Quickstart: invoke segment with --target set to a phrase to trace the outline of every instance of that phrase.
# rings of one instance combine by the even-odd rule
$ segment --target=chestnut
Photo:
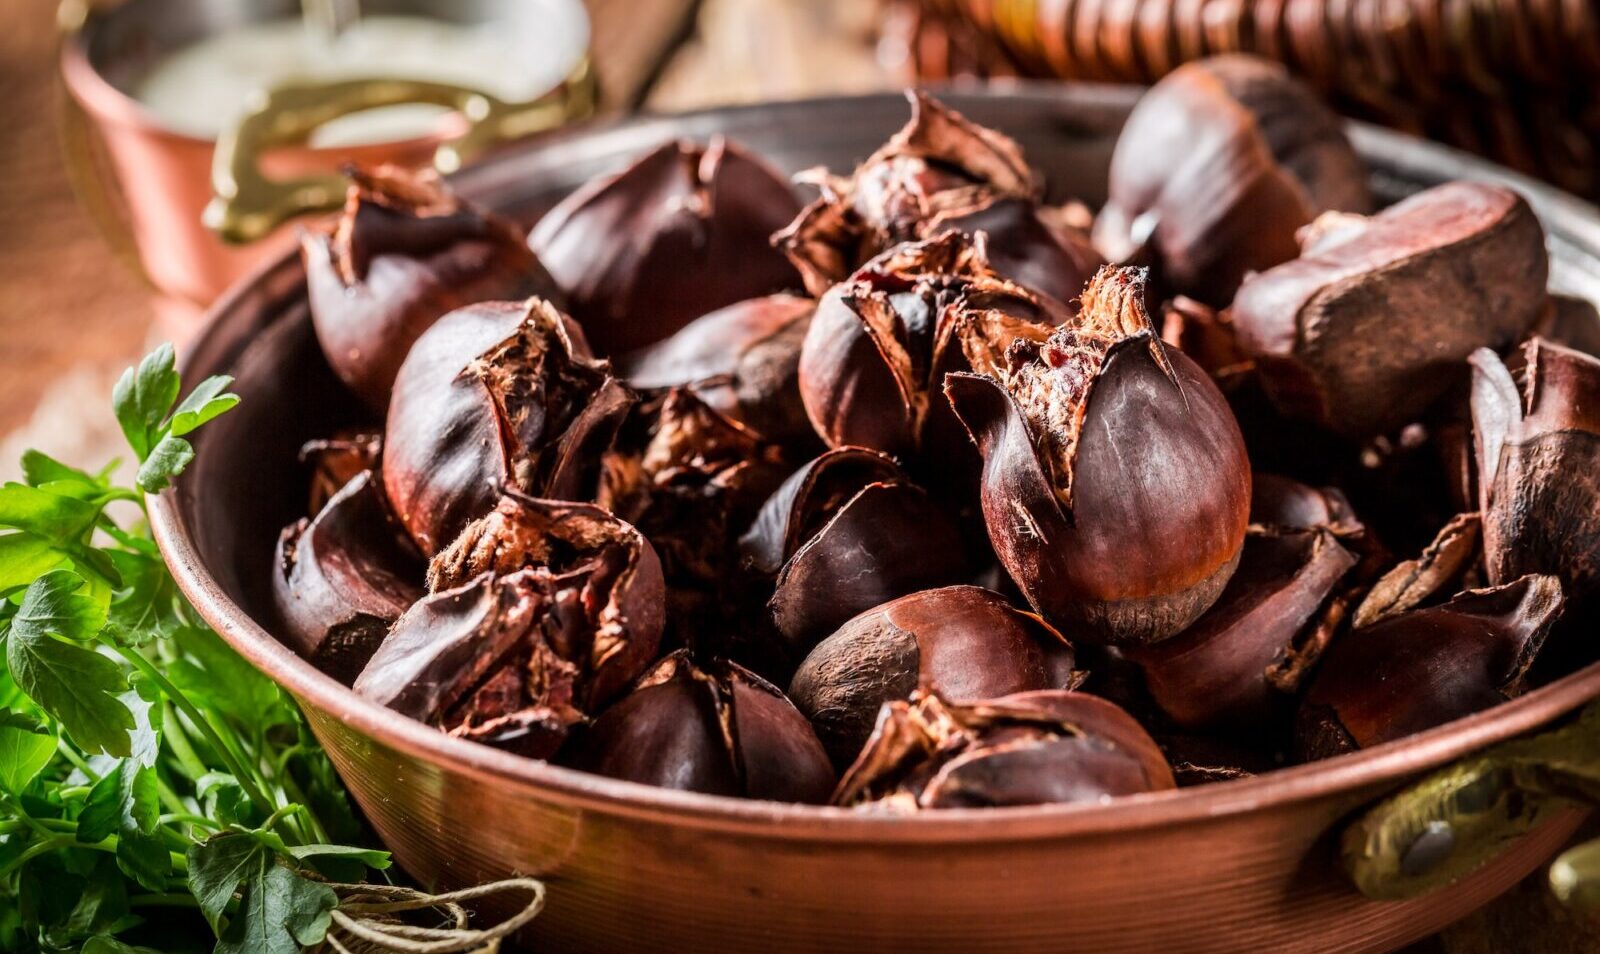
[[[847,765],[859,754],[883,703],[907,699],[918,689],[930,690],[952,699],[984,699],[1032,690],[1069,688],[1078,683],[1072,648],[1061,634],[1037,616],[1016,609],[997,594],[979,587],[962,585],[911,593],[859,614],[814,647],[790,682],[789,697],[810,720],[836,765]]]
[[[317,515],[335,494],[359,474],[366,471],[376,471],[381,456],[382,434],[356,429],[347,429],[333,437],[308,441],[303,444],[299,453],[300,463],[310,466],[312,474],[310,487],[308,515]]]
[[[430,593],[399,618],[354,684],[356,693],[451,733],[541,759],[553,755],[571,731],[627,687],[656,657],[664,622],[665,591],[659,562],[649,542],[633,528],[594,505],[535,499],[509,490],[489,514],[473,522],[428,568]]]
[[[1591,607],[1600,579],[1600,359],[1534,337],[1514,353],[1514,373],[1492,351],[1480,350],[1471,357],[1473,373],[1471,401],[1485,565],[1490,583],[1503,584],[1529,572],[1559,576],[1568,599],[1576,606]]]
[[[1600,358],[1600,310],[1591,301],[1566,295],[1549,294],[1538,318],[1530,331],[1530,335],[1537,335],[1550,342]]]
[[[332,226],[305,230],[300,238],[313,326],[327,361],[341,380],[373,410],[384,411],[396,373],[415,340],[444,314],[466,305],[487,300],[520,300],[536,295],[560,301],[556,284],[526,244],[522,230],[513,223],[480,210],[456,197],[432,172],[414,172],[387,166],[369,171],[353,170],[343,214]]]
[[[603,363],[592,358],[580,331],[549,302],[532,298],[526,303],[493,302],[469,306],[444,317],[417,340],[396,378],[387,420],[381,471],[389,502],[421,551],[429,557],[448,544],[471,521],[490,511],[506,483],[529,495],[565,499],[591,498],[600,452],[608,446],[634,398]]]
[[[786,673],[821,639],[857,614],[893,598],[922,589],[965,581],[971,574],[959,527],[943,506],[910,481],[890,458],[864,449],[846,447],[826,452],[794,473],[767,499],[738,543],[742,566],[754,589],[771,593],[764,608],[777,644],[752,650],[763,668]]]
[[[707,147],[683,141],[666,143],[615,175],[594,179],[562,201],[538,222],[527,241],[565,292],[571,308],[602,355],[619,355],[666,338],[700,316],[726,305],[797,286],[798,277],[783,255],[769,245],[768,237],[798,213],[799,203],[784,178],[739,146],[718,136]]]
[[[1143,669],[1149,695],[1175,726],[1188,730],[1219,727],[1248,728],[1272,721],[1289,704],[1300,680],[1323,648],[1312,640],[1321,614],[1343,578],[1358,563],[1355,555],[1341,545],[1330,525],[1292,511],[1274,516],[1306,521],[1298,528],[1276,521],[1269,527],[1252,520],[1238,568],[1214,605],[1183,633],[1153,645],[1130,648],[1127,655]],[[1294,503],[1314,498],[1310,487]],[[1256,479],[1258,497],[1263,481]]]
[[[640,390],[687,386],[713,409],[779,443],[809,443],[815,439],[802,402],[798,382],[799,353],[816,306],[815,301],[785,293],[741,301],[698,318],[667,339],[618,359],[620,374],[629,385]]]
[[[1364,168],[1345,135],[1339,118],[1281,65],[1254,57],[1234,55],[1214,57],[1180,66],[1156,83],[1137,103],[1116,141],[1109,170],[1108,199],[1093,225],[1094,242],[1111,261],[1129,262],[1148,252],[1165,287],[1219,308],[1228,304],[1245,275],[1277,265],[1297,255],[1295,232],[1323,211],[1365,212],[1372,206]]]
[[[1267,395],[1282,413],[1358,440],[1389,432],[1413,421],[1450,387],[1466,379],[1463,361],[1479,347],[1501,349],[1519,340],[1539,315],[1548,265],[1542,228],[1525,200],[1504,186],[1479,182],[1452,182],[1423,191],[1369,218],[1346,216],[1336,228],[1308,233],[1299,257],[1245,279],[1231,307],[1230,316],[1240,347],[1253,357]]]
[[[1344,634],[1329,647],[1308,689],[1296,721],[1296,750],[1302,759],[1317,759],[1398,739],[1490,707],[1518,695],[1524,687],[1526,673],[1563,607],[1562,584],[1553,576],[1530,574],[1505,585],[1462,593],[1437,606],[1412,610]]]
[[[1173,772],[1156,743],[1134,718],[1111,702],[1086,693],[1048,690],[1019,693],[982,701],[945,701],[935,692],[916,693],[910,700],[885,703],[863,752],[844,775],[834,796],[835,804],[890,811],[1102,802],[1117,796],[1176,788]]]
[[[1215,602],[1237,566],[1249,519],[1251,475],[1242,436],[1228,404],[1208,376],[1181,352],[1167,348],[1154,333],[1144,303],[1147,274],[1144,269],[1106,267],[1089,283],[1078,318],[1041,341],[1019,336],[1000,355],[969,354],[978,373],[951,373],[945,380],[946,394],[984,456],[981,503],[990,542],[1009,575],[1035,609],[1085,642],[1124,645],[1159,642],[1184,630]]]
[[[575,766],[600,775],[667,788],[719,795],[790,802],[825,803],[835,783],[835,771],[808,721],[774,685],[742,666],[725,660],[702,661],[681,649],[662,659],[627,695],[607,709],[575,743],[567,760]]]
[[[1033,177],[1016,142],[994,130],[979,126],[918,90],[906,92],[912,111],[910,122],[846,178],[817,171],[802,177],[818,180],[823,193],[774,239],[799,269],[808,290],[817,298],[873,257],[903,242],[926,240],[953,228],[971,236],[985,234],[990,261],[1002,276],[1065,302],[1074,299],[1102,259],[1080,232],[1055,227],[1050,211],[1039,208]]]
[[[982,247],[959,233],[948,232],[926,241],[898,246],[879,255],[821,297],[801,351],[798,371],[801,397],[815,431],[831,447],[858,445],[895,455],[918,454],[946,465],[971,452],[940,388],[946,373],[967,368],[961,336],[978,332],[956,316],[960,312],[994,313],[988,327],[1009,319],[1013,324],[1049,326],[1068,319],[1064,308],[999,278],[988,264]]]
[[[328,500],[313,520],[302,519],[284,529],[277,543],[271,587],[285,642],[327,674],[349,685],[380,644],[390,625],[422,595],[422,564],[399,525],[391,518],[375,473],[364,471],[355,475]]]

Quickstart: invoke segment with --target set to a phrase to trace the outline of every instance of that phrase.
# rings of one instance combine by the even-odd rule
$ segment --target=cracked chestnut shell
[[[1554,576],[1528,575],[1500,587],[1467,591],[1440,605],[1415,609],[1344,634],[1329,647],[1305,696],[1296,723],[1296,750],[1303,759],[1322,758],[1399,739],[1501,703],[1523,692],[1524,678],[1549,629],[1563,611],[1561,584]]]
[[[843,777],[834,796],[834,804],[878,810],[899,811],[1099,802],[1118,796],[1176,788],[1173,773],[1158,745],[1134,718],[1113,703],[1087,693],[1049,690],[1020,693],[983,701],[945,701],[932,691],[884,705],[865,749]]]
[[[1505,583],[1527,573],[1548,573],[1559,577],[1570,602],[1591,608],[1600,577],[1600,360],[1535,337],[1514,354],[1514,372],[1488,349],[1474,353],[1471,403],[1485,565],[1491,583]]]
[[[765,609],[778,645],[765,647],[763,666],[786,673],[821,639],[855,615],[903,594],[969,579],[971,572],[959,528],[945,507],[909,480],[891,458],[862,448],[845,447],[826,452],[789,476],[763,505],[738,543],[742,566],[753,588],[770,587]]]
[[[800,206],[788,184],[762,161],[730,141],[715,136],[707,147],[683,141],[664,144],[615,175],[593,180],[563,200],[537,223],[527,241],[564,291],[572,312],[602,355],[619,355],[666,338],[697,318],[723,306],[797,286],[799,278],[782,254],[770,246],[769,236],[795,216]]]
[[[382,438],[381,434],[355,429],[347,429],[330,438],[311,440],[302,445],[299,454],[300,463],[310,467],[312,474],[310,486],[308,514],[314,516],[319,513],[330,499],[360,473],[377,470],[381,456]]]
[[[977,332],[959,316],[969,312],[993,313],[994,319],[984,326],[1000,336],[1005,323],[1048,326],[1068,320],[1065,308],[1000,278],[989,265],[982,247],[957,232],[948,232],[926,241],[898,246],[873,259],[822,296],[802,347],[799,365],[800,394],[815,431],[829,446],[861,446],[896,455],[922,454],[948,470],[971,454],[959,423],[953,416],[941,388],[946,373],[968,369],[961,338]]]
[[[329,364],[341,380],[370,407],[381,412],[386,408],[393,381],[412,344],[441,316],[465,305],[487,300],[520,300],[536,295],[560,301],[558,287],[528,246],[519,226],[460,201],[433,173],[384,167],[371,171],[353,171],[343,214],[331,228],[313,228],[302,233],[301,245],[313,326]]]
[[[1136,105],[1117,139],[1110,165],[1107,201],[1093,224],[1094,243],[1113,261],[1133,261],[1150,252],[1164,287],[1219,308],[1229,303],[1244,276],[1296,257],[1296,231],[1325,210],[1365,212],[1372,206],[1364,169],[1333,112],[1280,65],[1257,57],[1218,56],[1180,66],[1153,86]]]
[[[633,387],[643,389],[686,387],[718,412],[780,443],[804,443],[815,439],[802,402],[798,381],[801,348],[817,302],[785,293],[741,301],[696,319],[669,338],[619,359],[620,375]]]
[[[422,564],[389,512],[376,476],[371,470],[358,473],[328,500],[314,519],[302,519],[284,529],[278,540],[272,577],[273,602],[283,623],[282,634],[292,649],[337,680],[349,684],[363,668],[391,626],[422,594]]]
[[[1062,301],[1072,301],[1103,260],[1083,236],[1046,220],[1030,170],[1017,143],[997,131],[979,126],[918,90],[906,92],[912,111],[911,121],[846,178],[817,171],[801,177],[817,181],[823,193],[774,239],[799,269],[808,290],[819,298],[871,258],[903,242],[927,240],[953,228],[970,236],[985,233],[990,262],[1002,276]]]
[[[727,796],[817,804],[826,801],[835,783],[835,771],[809,723],[775,685],[735,663],[718,659],[703,662],[681,649],[659,662],[630,693],[607,709],[577,741],[569,758],[576,767],[601,775],[666,788]]]
[[[649,542],[635,529],[594,505],[532,498],[511,491],[487,515],[471,524],[428,568],[429,593],[399,618],[353,686],[357,693],[444,731],[537,758],[551,757],[572,730],[624,690],[656,658],[664,622],[665,590],[659,562]]]
[[[1548,263],[1542,228],[1525,200],[1504,186],[1479,182],[1452,182],[1423,191],[1369,218],[1347,216],[1321,220],[1307,232],[1300,256],[1245,280],[1229,311],[1239,345],[1254,358],[1262,385],[1279,411],[1357,440],[1392,431],[1417,419],[1439,396],[1466,378],[1463,362],[1479,347],[1500,349],[1520,340],[1541,313]]]
[[[1330,605],[1336,589],[1357,563],[1357,556],[1340,544],[1340,536],[1362,531],[1337,491],[1320,492],[1284,479],[1258,474],[1251,522],[1238,567],[1219,598],[1188,630],[1152,646],[1130,648],[1128,656],[1141,667],[1151,699],[1181,729],[1258,727],[1282,716],[1339,620],[1322,625],[1329,608],[1342,617],[1343,606]]]
[[[397,376],[388,415],[381,469],[385,490],[393,509],[422,552],[429,557],[447,545],[470,522],[492,509],[504,484],[534,496],[583,500],[592,497],[601,450],[608,446],[634,398],[610,373],[608,364],[592,358],[580,331],[550,303],[534,298],[526,303],[493,302],[468,306],[441,319],[418,340]]]
[[[1144,302],[1145,270],[1107,267],[1089,284],[1079,317],[1041,341],[1019,336],[1001,355],[970,354],[979,373],[949,374],[944,388],[984,458],[981,500],[988,536],[1000,562],[1034,608],[1082,641],[1118,645],[1154,643],[1183,631],[1217,600],[1238,562],[1249,518],[1251,475],[1242,436],[1228,404],[1209,377],[1181,352],[1166,348],[1151,328]]]
[[[920,688],[954,699],[986,699],[1032,690],[1067,688],[1078,682],[1072,649],[1062,635],[1036,615],[1018,610],[992,591],[964,584],[905,595],[854,617],[820,643],[804,659],[789,685],[789,697],[812,722],[836,766],[850,764],[870,735],[881,705],[908,698]]]

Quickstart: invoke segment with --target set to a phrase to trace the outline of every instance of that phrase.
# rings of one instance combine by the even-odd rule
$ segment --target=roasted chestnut
[[[1325,496],[1308,487],[1289,489],[1281,478],[1264,480],[1258,475],[1251,522],[1239,566],[1215,604],[1184,632],[1154,645],[1130,648],[1127,655],[1142,667],[1149,695],[1174,724],[1184,729],[1223,727],[1257,729],[1284,717],[1302,679],[1324,647],[1319,642],[1321,617],[1342,579],[1356,565],[1358,557],[1339,543],[1339,534],[1361,532],[1336,490]],[[1336,501],[1333,513],[1319,514],[1306,504],[1329,499]],[[1280,498],[1287,506],[1260,499],[1268,495]]]
[[[944,389],[984,457],[981,500],[989,538],[1001,563],[1034,608],[1081,640],[1112,644],[1154,643],[1189,627],[1220,596],[1238,562],[1249,518],[1251,475],[1242,437],[1226,401],[1207,375],[1182,353],[1165,347],[1151,327],[1145,304],[1145,270],[1107,267],[1085,290],[1080,316],[1042,341],[1018,336],[1001,355],[969,354],[977,373],[948,374]]]
[[[858,613],[910,592],[969,579],[972,570],[963,549],[960,529],[939,503],[910,481],[890,458],[864,449],[845,447],[826,452],[788,477],[765,503],[738,544],[743,567],[753,590],[771,592],[765,608],[778,645],[752,648],[750,657],[772,672],[787,673],[821,639]]]
[[[878,256],[822,296],[801,350],[798,381],[805,409],[818,435],[831,446],[859,445],[895,455],[918,454],[946,470],[971,453],[959,423],[953,417],[941,388],[946,373],[968,368],[961,338],[984,330],[1000,337],[1014,325],[1047,328],[1068,318],[1065,308],[998,277],[988,264],[981,246],[954,231],[926,241],[898,246]],[[993,316],[980,327],[957,316],[970,312]]]
[[[1529,575],[1502,586],[1465,592],[1444,603],[1392,616],[1373,625],[1346,632],[1329,647],[1311,683],[1296,722],[1296,750],[1303,759],[1317,759],[1398,739],[1485,709],[1521,693],[1525,675],[1563,607],[1561,584],[1554,576]]]
[[[1520,339],[1539,315],[1548,265],[1542,229],[1525,200],[1507,188],[1489,183],[1453,182],[1421,192],[1369,218],[1345,216],[1333,228],[1309,230],[1300,257],[1246,279],[1229,311],[1241,347],[1254,358],[1266,392],[1282,412],[1357,440],[1390,431],[1412,421],[1453,384],[1465,379],[1463,362],[1477,347],[1502,348]]]
[[[358,694],[449,732],[540,759],[553,755],[571,730],[626,688],[656,657],[664,622],[665,591],[659,562],[649,542],[630,526],[594,505],[530,498],[510,490],[489,514],[473,522],[429,567],[429,594],[399,618],[353,686]]]
[[[741,301],[696,319],[668,339],[619,359],[620,374],[635,389],[688,387],[710,407],[779,443],[805,443],[815,439],[801,399],[797,376],[801,347],[817,303],[788,293]]]
[[[1326,210],[1365,212],[1372,205],[1364,168],[1344,134],[1340,119],[1279,64],[1248,56],[1222,56],[1183,65],[1155,84],[1134,107],[1116,142],[1109,171],[1108,200],[1096,218],[1093,234],[1096,245],[1113,261],[1135,261],[1148,252],[1165,287],[1217,307],[1226,306],[1246,274],[1272,267],[1297,255],[1295,231]]]
[[[364,667],[394,621],[422,595],[422,562],[388,511],[376,474],[363,470],[329,499],[314,519],[302,519],[284,529],[278,541],[271,587],[286,642],[297,652],[337,680],[349,684]]]
[[[748,798],[807,803],[825,803],[835,783],[835,772],[808,721],[775,686],[738,664],[722,660],[702,662],[686,650],[678,650],[659,662],[628,695],[608,708],[578,740],[568,760],[575,766],[601,775],[672,789]]]
[[[520,300],[536,295],[560,301],[557,285],[528,247],[519,226],[460,201],[433,173],[385,167],[370,171],[353,170],[343,215],[331,227],[307,229],[300,237],[312,323],[325,356],[338,377],[372,409],[384,411],[396,373],[413,343],[441,316],[462,306],[487,300]]]
[[[700,316],[733,303],[798,286],[799,278],[781,253],[769,246],[769,236],[796,216],[800,206],[788,184],[767,165],[733,143],[716,136],[706,148],[689,142],[666,143],[614,176],[593,180],[566,198],[539,221],[528,241],[567,296],[571,308],[602,355],[619,355],[666,338]]]
[[[835,804],[877,810],[906,811],[1106,801],[1117,796],[1175,788],[1173,773],[1157,744],[1132,716],[1106,700],[1082,692],[1032,691],[984,701],[945,701],[930,691],[885,704],[863,752],[845,774],[834,797]]]
[[[331,438],[308,441],[302,445],[299,456],[301,463],[310,467],[312,474],[307,514],[316,515],[335,494],[359,474],[377,469],[380,460],[382,439],[380,434],[351,428]]]
[[[385,436],[381,473],[390,504],[422,552],[430,556],[445,546],[470,522],[492,509],[503,484],[542,498],[587,499],[593,496],[600,452],[608,446],[633,400],[626,388],[610,376],[608,365],[591,357],[580,330],[548,302],[532,298],[526,303],[487,302],[451,312],[420,337],[396,377]]]
[[[973,586],[952,586],[905,595],[854,617],[820,643],[805,658],[790,683],[789,696],[812,723],[836,765],[848,765],[860,751],[884,702],[907,699],[918,689],[930,690],[952,699],[984,699],[1033,690],[1070,688],[1078,682],[1072,649],[1062,635],[1037,616],[1015,609],[996,593]]]
[[[919,91],[907,91],[913,113],[908,124],[846,178],[818,171],[803,176],[818,182],[823,193],[774,239],[798,268],[812,294],[818,297],[873,257],[903,242],[929,239],[953,228],[972,236],[984,233],[990,262],[1001,275],[1061,301],[1072,301],[1102,260],[1083,235],[1047,220],[1036,202],[1037,191],[1019,146],[1007,136],[976,124]]]
[[[1473,354],[1472,407],[1485,564],[1490,582],[1502,585],[1526,573],[1548,573],[1559,577],[1569,602],[1588,608],[1600,583],[1600,360],[1535,337],[1515,353],[1515,374],[1493,353],[1485,349]]]

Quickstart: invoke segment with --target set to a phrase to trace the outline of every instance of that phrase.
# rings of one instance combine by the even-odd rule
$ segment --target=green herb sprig
[[[363,836],[339,780],[290,698],[231,651],[180,595],[149,535],[142,494],[161,490],[194,459],[187,435],[238,404],[227,377],[209,377],[183,398],[171,346],[163,346],[123,375],[112,394],[117,420],[139,464],[132,488],[115,484],[116,462],[92,474],[30,450],[22,459],[25,482],[0,486],[0,951],[116,954],[213,950],[219,954],[294,954],[324,941],[340,898],[327,882],[353,882],[388,866],[387,853],[356,846]]]

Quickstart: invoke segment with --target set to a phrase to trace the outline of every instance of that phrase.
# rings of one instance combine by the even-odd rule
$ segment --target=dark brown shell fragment
[[[412,344],[441,316],[465,305],[488,300],[520,300],[536,295],[560,301],[556,284],[526,244],[522,230],[514,224],[461,201],[431,173],[384,167],[370,171],[353,170],[343,214],[331,228],[314,228],[302,233],[301,242],[313,326],[328,362],[342,381],[374,410],[384,411],[395,376]]]
[[[769,246],[769,236],[797,214],[800,206],[788,184],[766,164],[735,144],[716,136],[707,147],[683,141],[664,144],[615,175],[591,181],[556,206],[535,226],[528,241],[565,293],[572,310],[602,355],[620,355],[668,337],[700,316],[729,304],[798,286],[799,278],[781,253]]]
[[[1082,692],[1031,691],[983,701],[947,702],[931,691],[885,704],[864,750],[841,781],[833,799],[836,804],[888,811],[1102,802],[1113,797],[1175,788],[1173,773],[1157,744],[1131,716],[1111,702]]]
[[[802,803],[826,802],[835,782],[835,771],[809,723],[775,686],[738,664],[719,660],[703,663],[682,649],[663,659],[630,693],[605,711],[575,744],[570,760],[575,766],[602,775],[666,788],[720,795]]]

